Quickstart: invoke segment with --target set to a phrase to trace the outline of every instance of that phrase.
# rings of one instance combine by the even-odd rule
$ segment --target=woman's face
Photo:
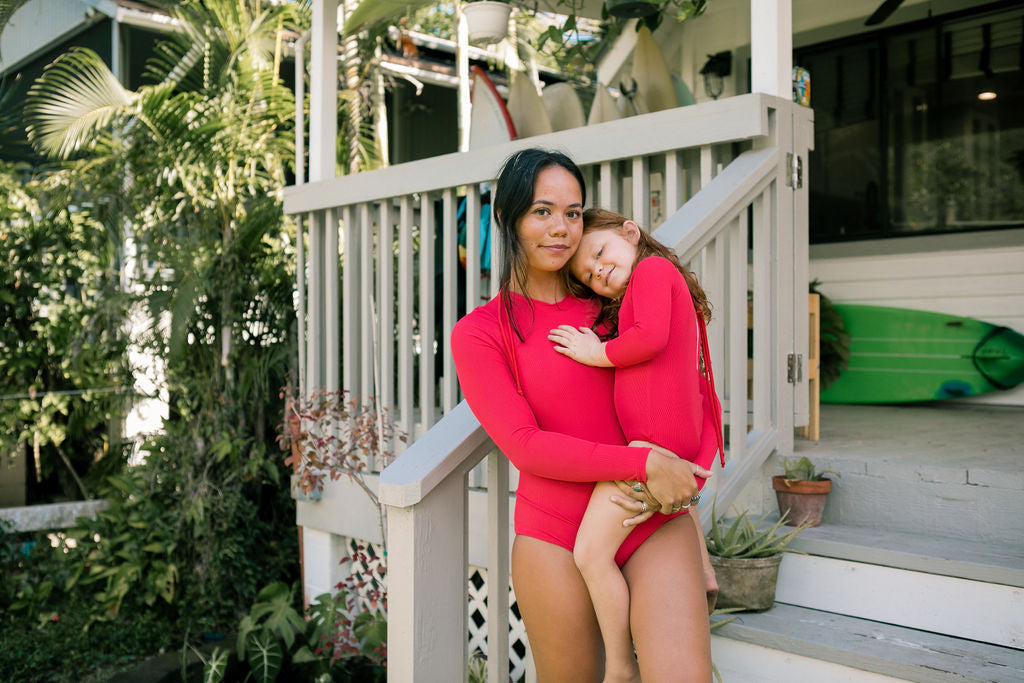
[[[518,236],[525,255],[528,269],[528,276],[557,272],[568,262],[578,247],[582,231],[582,191],[576,178],[565,168],[555,165],[541,170],[535,182],[533,200],[529,208],[518,221],[516,227]]]

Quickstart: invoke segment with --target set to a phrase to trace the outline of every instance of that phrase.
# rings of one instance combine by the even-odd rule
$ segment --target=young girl
[[[557,351],[585,365],[616,368],[614,394],[617,413],[627,440],[656,443],[708,469],[717,451],[722,451],[721,408],[714,390],[708,354],[705,323],[710,317],[710,304],[695,277],[680,264],[675,254],[639,228],[635,222],[610,211],[591,209],[584,212],[584,230],[580,246],[568,265],[577,289],[581,283],[601,297],[601,309],[593,327],[607,333],[600,336],[591,328],[561,325],[548,334]],[[616,551],[630,530],[623,509],[609,500],[619,490],[613,482],[599,482],[595,487],[576,539],[574,557],[591,595],[606,650],[606,681],[640,681],[630,633],[628,588],[615,560]],[[685,514],[700,494],[681,507],[663,506],[653,499],[642,507],[645,513]],[[717,585],[702,543],[701,551],[710,605]]]

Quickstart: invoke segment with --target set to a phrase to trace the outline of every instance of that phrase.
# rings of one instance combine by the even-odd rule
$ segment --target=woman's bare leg
[[[539,683],[559,683],[568,682],[597,683],[603,674],[603,652],[598,625],[586,586],[569,550],[531,537],[517,536],[513,544],[511,562],[511,574],[517,602],[529,639]]]
[[[692,518],[698,538],[698,546],[700,551],[708,611],[709,615],[713,612],[717,601],[719,590],[716,574],[710,562],[702,528],[700,522],[696,506],[690,508],[687,516]]]
[[[711,679],[710,633],[700,555],[695,545],[698,541],[694,523],[678,517],[664,524],[635,550],[623,569],[630,591],[630,621],[643,683],[709,683]]]
[[[573,555],[588,589],[598,621],[606,655],[604,683],[640,683],[640,677],[634,654],[629,623],[629,591],[625,580],[615,561],[615,553],[632,528],[623,526],[623,521],[633,515],[609,500],[620,491],[614,483],[605,481],[596,484],[578,533]]]

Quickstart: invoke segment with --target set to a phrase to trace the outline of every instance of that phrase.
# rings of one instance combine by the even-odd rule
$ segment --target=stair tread
[[[957,538],[846,525],[824,525],[806,529],[791,543],[791,547],[809,554],[861,562],[1019,587],[1024,587],[1024,545],[974,541]]]
[[[811,609],[777,603],[767,612],[716,616],[713,622],[736,616],[736,620],[715,629],[712,634],[773,649],[907,680],[928,683],[943,681],[984,681],[994,683],[1013,683],[1024,680],[1024,651]]]

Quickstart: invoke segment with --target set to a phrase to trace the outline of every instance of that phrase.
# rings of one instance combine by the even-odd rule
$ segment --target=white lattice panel
[[[468,603],[468,650],[471,655],[478,651],[487,656],[487,599],[486,568],[470,567],[467,585]],[[509,590],[509,668],[510,680],[514,683],[525,681],[526,677],[528,651],[526,633],[518,610],[511,584]],[[360,560],[353,560],[351,569],[360,581],[365,580],[372,583],[371,578],[380,581],[381,577],[378,570],[382,563],[383,552],[379,545],[348,538],[345,545],[350,557],[362,556]],[[357,604],[360,610],[373,609],[365,595],[359,595]],[[386,574],[383,581],[386,587]]]
[[[469,610],[469,650],[471,654],[478,650],[487,655],[487,626],[486,622],[487,600],[486,568],[470,567],[468,584]],[[516,683],[525,680],[528,652],[526,635],[511,586],[509,586],[509,668],[510,680]]]

